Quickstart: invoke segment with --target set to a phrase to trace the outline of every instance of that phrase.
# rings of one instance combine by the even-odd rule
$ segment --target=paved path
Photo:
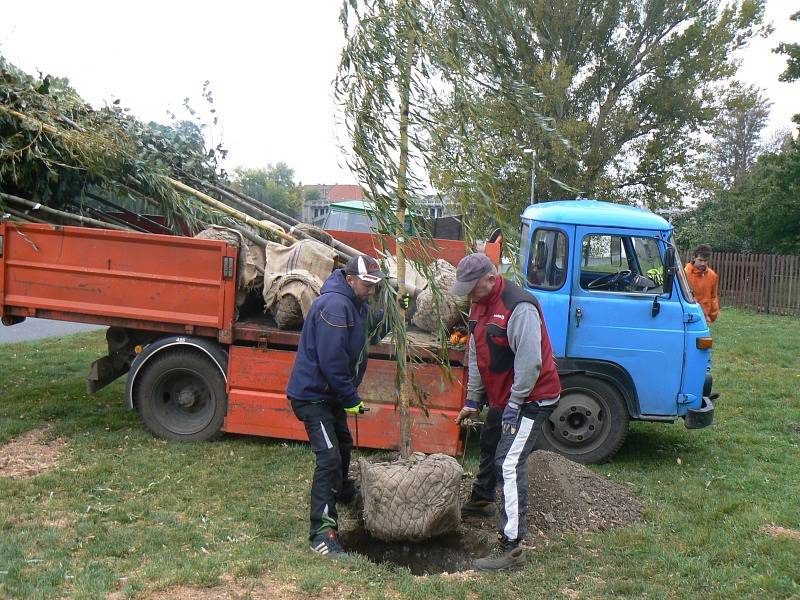
[[[24,322],[8,327],[0,325],[0,344],[6,344],[34,340],[48,337],[69,335],[74,333],[105,328],[102,326],[33,318],[28,318]]]

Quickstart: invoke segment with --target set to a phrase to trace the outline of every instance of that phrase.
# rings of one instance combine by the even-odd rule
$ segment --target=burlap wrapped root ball
[[[363,501],[363,514],[365,527],[373,537],[386,541],[409,541],[416,542],[457,530],[460,523],[460,482],[464,471],[455,458],[442,454],[425,455],[416,452],[412,457],[389,463],[371,463],[363,459],[358,460]]]
[[[416,296],[416,309],[412,318],[412,324],[427,332],[436,332],[439,328],[439,313],[444,327],[448,330],[460,323],[463,319],[462,313],[469,310],[469,300],[464,297],[453,296],[450,292],[456,276],[456,268],[443,259],[437,259],[432,266],[435,281],[442,294],[442,298],[438,310],[434,299],[433,286],[429,285]]]
[[[267,242],[263,297],[266,309],[273,313],[277,326],[281,329],[299,329],[308,313],[314,300],[319,296],[323,283],[332,272],[335,262],[335,250],[315,240],[305,239],[296,242],[288,247],[272,242]]]
[[[319,241],[328,246],[333,246],[333,238],[329,233],[322,229],[313,225],[305,223],[299,223],[290,229],[290,233],[301,232]]]
[[[272,311],[277,325],[279,329],[286,330],[300,329],[304,321],[302,309],[298,300],[293,296],[285,293],[272,308]]]
[[[237,308],[243,305],[250,290],[260,288],[263,284],[263,272],[265,261],[265,250],[245,237],[237,230],[220,226],[213,225],[198,233],[193,237],[200,239],[221,240],[239,249],[237,256],[237,283],[236,304]]]

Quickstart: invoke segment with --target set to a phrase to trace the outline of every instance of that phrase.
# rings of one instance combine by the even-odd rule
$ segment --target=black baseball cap
[[[349,259],[344,269],[345,273],[348,275],[356,276],[368,283],[378,283],[387,276],[382,272],[376,260],[370,256],[364,255],[357,255]]]

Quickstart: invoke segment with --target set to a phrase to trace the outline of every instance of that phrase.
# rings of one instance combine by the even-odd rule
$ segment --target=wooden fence
[[[787,315],[800,315],[800,256],[794,255],[743,254],[731,253],[712,253],[709,264],[719,275],[719,286],[718,291],[721,305],[755,310],[760,312]],[[691,260],[691,254],[686,254],[686,260]]]

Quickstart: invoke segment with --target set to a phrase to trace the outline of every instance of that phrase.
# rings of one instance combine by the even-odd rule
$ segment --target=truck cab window
[[[630,236],[604,235],[594,234],[585,236],[582,245],[580,283],[582,288],[591,291],[631,293],[648,293],[657,294],[662,292],[664,269],[658,242],[655,238]]]
[[[530,287],[547,290],[554,290],[562,288],[566,280],[566,258],[567,238],[563,232],[551,229],[537,229],[534,233],[530,245],[530,254],[527,266],[527,280]]]

